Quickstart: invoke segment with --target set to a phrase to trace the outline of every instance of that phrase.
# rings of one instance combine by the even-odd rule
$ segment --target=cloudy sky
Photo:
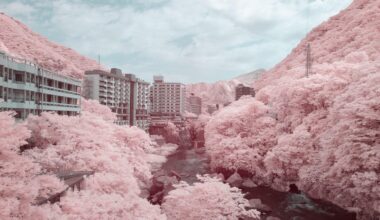
[[[184,82],[214,81],[227,79],[260,68],[268,69],[283,59],[312,28],[349,5],[353,0],[106,0],[0,0],[0,10],[20,20],[37,32],[56,42],[76,50],[82,54],[95,59],[100,55],[102,64],[108,67],[117,67],[151,81],[152,75],[161,73],[166,79]]]

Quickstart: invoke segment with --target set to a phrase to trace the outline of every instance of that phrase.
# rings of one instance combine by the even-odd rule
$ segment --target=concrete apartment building
[[[82,93],[85,98],[98,100],[102,104],[108,106],[117,115],[117,120],[115,123],[122,125],[135,125],[147,131],[149,125],[148,120],[149,116],[148,111],[149,92],[147,90],[150,85],[146,82],[137,78],[132,74],[123,74],[121,70],[113,67],[110,72],[99,70],[85,71],[85,77],[83,81],[83,91]]]
[[[192,93],[191,94],[188,98],[187,96],[187,107],[186,109],[187,111],[196,115],[200,115],[202,112],[202,99],[200,97],[196,96]]]
[[[253,96],[255,96],[255,92],[254,88],[246,86],[242,84],[238,84],[235,89],[235,100],[239,100],[241,96],[248,95],[255,97]]]
[[[163,76],[154,76],[154,82],[150,89],[151,103],[150,115],[153,121],[164,120],[170,120],[174,122],[178,122],[182,121],[182,116],[184,115],[186,106],[186,89],[184,84],[175,82],[164,82]]]
[[[136,79],[136,92],[137,96],[136,101],[136,125],[146,131],[149,129],[150,122],[149,109],[150,104],[149,95],[150,97],[149,88],[150,84],[147,82],[140,79]]]
[[[12,110],[16,112],[16,118],[24,119],[30,114],[39,114],[45,111],[53,111],[63,115],[76,115],[80,113],[80,98],[81,82],[75,79],[54,73],[45,69],[30,61],[9,56],[5,53],[0,51],[0,111],[5,111]]]

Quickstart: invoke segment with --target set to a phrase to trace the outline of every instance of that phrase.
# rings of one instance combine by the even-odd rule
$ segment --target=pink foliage
[[[164,131],[163,135],[165,138],[166,142],[171,143],[179,143],[179,129],[175,124],[170,121],[169,120],[165,126],[164,125],[163,131]]]
[[[27,143],[25,140],[31,136],[24,123],[15,123],[12,112],[0,112],[0,122],[1,126],[0,133],[0,198],[1,196],[0,205],[0,219],[22,219],[29,218],[36,215],[39,211],[39,207],[31,205],[36,202],[37,197],[42,197],[49,193],[56,193],[64,188],[63,184],[54,176],[42,175],[40,166],[30,159],[19,153],[21,146]]]
[[[226,103],[234,101],[235,97],[234,91],[236,86],[241,83],[239,80],[232,80],[228,81],[219,81],[211,84],[207,83],[201,83],[189,84],[185,87],[188,94],[194,93],[197,97],[198,96],[202,98],[202,109],[205,110],[207,109],[207,105],[213,105],[218,104],[222,105]]]
[[[100,219],[108,217],[126,219],[135,219],[139,217],[146,219],[165,219],[159,207],[151,205],[148,201],[140,197],[141,190],[149,186],[151,175],[148,153],[153,150],[149,136],[143,131],[135,127],[119,126],[95,114],[83,111],[81,116],[69,117],[44,112],[41,116],[30,116],[27,121],[28,128],[33,132],[29,143],[35,147],[26,153],[29,157],[41,164],[42,168],[49,172],[54,172],[68,170],[78,171],[83,170],[95,171],[95,175],[87,177],[81,190],[67,193],[62,199],[58,206],[46,206],[46,213],[76,219]]]
[[[190,139],[193,141],[204,141],[204,130],[207,123],[210,119],[211,118],[210,116],[205,114],[202,114],[197,117],[198,118],[192,119],[188,119],[185,123],[185,127],[187,131],[188,131],[190,135]]]
[[[263,165],[262,163],[263,157],[268,150],[276,144],[276,130],[275,132],[276,121],[269,113],[269,108],[260,102],[251,97],[243,97],[225,108],[210,120],[206,127],[205,131],[207,151],[211,157],[211,168],[225,167],[229,169],[243,169],[260,175]]]
[[[83,111],[92,113],[102,117],[103,119],[107,121],[111,121],[111,122],[116,120],[116,114],[112,112],[110,108],[106,106],[99,103],[99,101],[95,100],[87,100],[83,98],[81,100],[81,110]]]
[[[182,182],[175,186],[174,190],[170,191],[168,195],[164,198],[164,202],[162,208],[167,215],[169,220],[185,219],[187,220],[210,219],[227,219],[236,220],[242,217],[249,217],[252,219],[260,219],[260,213],[255,209],[247,210],[249,203],[239,189],[234,187],[231,187],[217,179],[208,177],[202,177],[198,176],[201,182],[197,182],[192,185],[187,184],[186,182]]]
[[[313,30],[285,60],[263,76],[256,84],[258,91],[255,99],[240,100],[223,109],[210,120],[206,127],[206,149],[211,157],[212,168],[244,169],[252,173],[256,182],[267,184],[278,190],[287,191],[289,184],[296,184],[300,189],[313,197],[327,200],[347,209],[356,210],[360,219],[370,219],[380,215],[380,189],[379,185],[380,175],[380,89],[380,41],[373,39],[380,39],[379,23],[380,17],[378,10],[380,2],[373,0],[356,0],[350,7]],[[304,77],[305,43],[311,43],[314,62],[313,73],[308,77]]]
[[[0,12],[0,29],[2,30],[0,34],[0,49],[15,56],[33,61],[37,61],[39,65],[50,70],[58,72],[61,74],[71,76],[77,78],[82,78],[85,70],[103,68],[95,61],[81,55],[71,49],[49,41],[45,38],[35,33],[22,23]]]
[[[360,208],[363,216],[380,212],[378,204],[380,197],[378,182],[380,175],[377,170],[380,165],[380,145],[379,141],[380,131],[380,92],[379,88],[380,74],[364,74],[356,81],[348,81],[332,76],[325,76],[317,74],[310,77],[288,81],[284,79],[278,82],[276,87],[269,92],[265,88],[259,91],[257,99],[262,99],[266,104],[250,98],[237,101],[214,116],[206,126],[206,148],[211,157],[211,164],[213,168],[242,169],[249,171],[253,174],[257,182],[267,184],[278,190],[287,191],[289,185],[294,183],[306,192],[316,198],[326,199],[346,208]]]

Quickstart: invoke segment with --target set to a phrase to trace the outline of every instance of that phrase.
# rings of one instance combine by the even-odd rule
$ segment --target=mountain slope
[[[265,69],[259,69],[255,70],[251,72],[244,74],[238,76],[232,79],[235,79],[241,82],[253,83],[253,81],[257,80],[265,71]]]
[[[235,99],[235,87],[240,83],[242,83],[240,81],[233,79],[235,80],[223,81],[218,81],[214,83],[200,83],[190,84],[186,85],[186,89],[188,94],[194,93],[197,97],[198,96],[202,98],[202,104],[205,108],[208,105],[222,104],[234,101]]]
[[[263,87],[268,84],[273,84],[273,82],[285,76],[299,78],[304,76],[305,70],[306,56],[305,49],[308,43],[311,47],[312,67],[312,72],[322,73],[319,69],[324,68],[328,65],[333,66],[338,69],[342,69],[345,63],[358,64],[367,62],[375,64],[380,62],[380,36],[380,6],[378,0],[355,0],[349,7],[337,15],[332,17],[327,21],[314,28],[292,51],[286,58],[272,69],[266,72],[255,84],[258,89]],[[322,71],[328,74],[333,74],[331,72]]]
[[[34,32],[25,25],[11,17],[8,16],[3,13],[0,13],[0,49],[14,56],[38,62],[43,67],[57,72],[61,74],[71,76],[77,78],[82,78],[85,70],[100,68],[96,61],[83,56],[71,49],[52,42],[46,38]]]
[[[312,30],[284,60],[271,70],[262,75],[254,84],[257,91],[255,98],[245,97],[223,109],[211,118],[205,129],[206,151],[210,156],[212,169],[221,168],[232,170],[244,170],[251,173],[255,182],[286,192],[292,184],[311,197],[328,201],[357,214],[357,220],[380,219],[380,99],[380,0],[354,0],[349,7]],[[307,44],[311,45],[311,52],[313,61],[312,72],[309,76],[305,76],[305,49]]]
[[[235,101],[235,88],[239,83],[248,84],[252,84],[259,76],[266,71],[263,69],[259,69],[254,71],[244,74],[238,76],[230,80],[220,81],[213,83],[200,83],[188,84],[186,88],[188,93],[189,94],[193,93],[198,96],[202,98],[203,106],[219,104],[223,105],[223,104]]]

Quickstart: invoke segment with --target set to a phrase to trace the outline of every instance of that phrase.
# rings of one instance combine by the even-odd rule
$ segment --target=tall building
[[[192,94],[187,98],[187,107],[186,109],[187,111],[197,115],[200,115],[202,112],[202,99],[199,97],[194,95],[194,93],[190,93]]]
[[[236,88],[235,89],[235,100],[239,100],[241,96],[248,95],[255,97],[253,96],[255,96],[255,92],[254,88],[246,86],[245,86],[242,84],[238,84]]]
[[[150,102],[149,97],[150,96],[149,92],[149,88],[150,84],[140,79],[137,79],[136,82],[137,97],[136,102],[136,125],[146,131],[149,129],[150,120],[149,113],[149,106]]]
[[[151,95],[151,107],[150,111],[152,116],[167,117],[181,117],[185,112],[186,94],[186,90],[185,85],[181,83],[171,82],[164,82],[163,76],[154,76],[154,82],[150,89]]]
[[[93,99],[97,100],[102,104],[108,106],[115,114],[116,112],[117,119],[116,123],[122,125],[135,125],[147,131],[148,115],[148,107],[149,93],[147,89],[150,85],[146,82],[137,78],[132,74],[123,74],[120,69],[112,68],[110,72],[99,70],[86,71],[83,83],[83,96],[88,99]]]
[[[22,59],[12,57],[0,51],[0,111],[5,111],[12,110],[16,112],[16,118],[25,119],[30,114],[39,114],[45,111],[53,111],[63,115],[75,115],[80,113],[80,96],[81,82],[76,79],[57,74],[42,68],[35,63]]]

